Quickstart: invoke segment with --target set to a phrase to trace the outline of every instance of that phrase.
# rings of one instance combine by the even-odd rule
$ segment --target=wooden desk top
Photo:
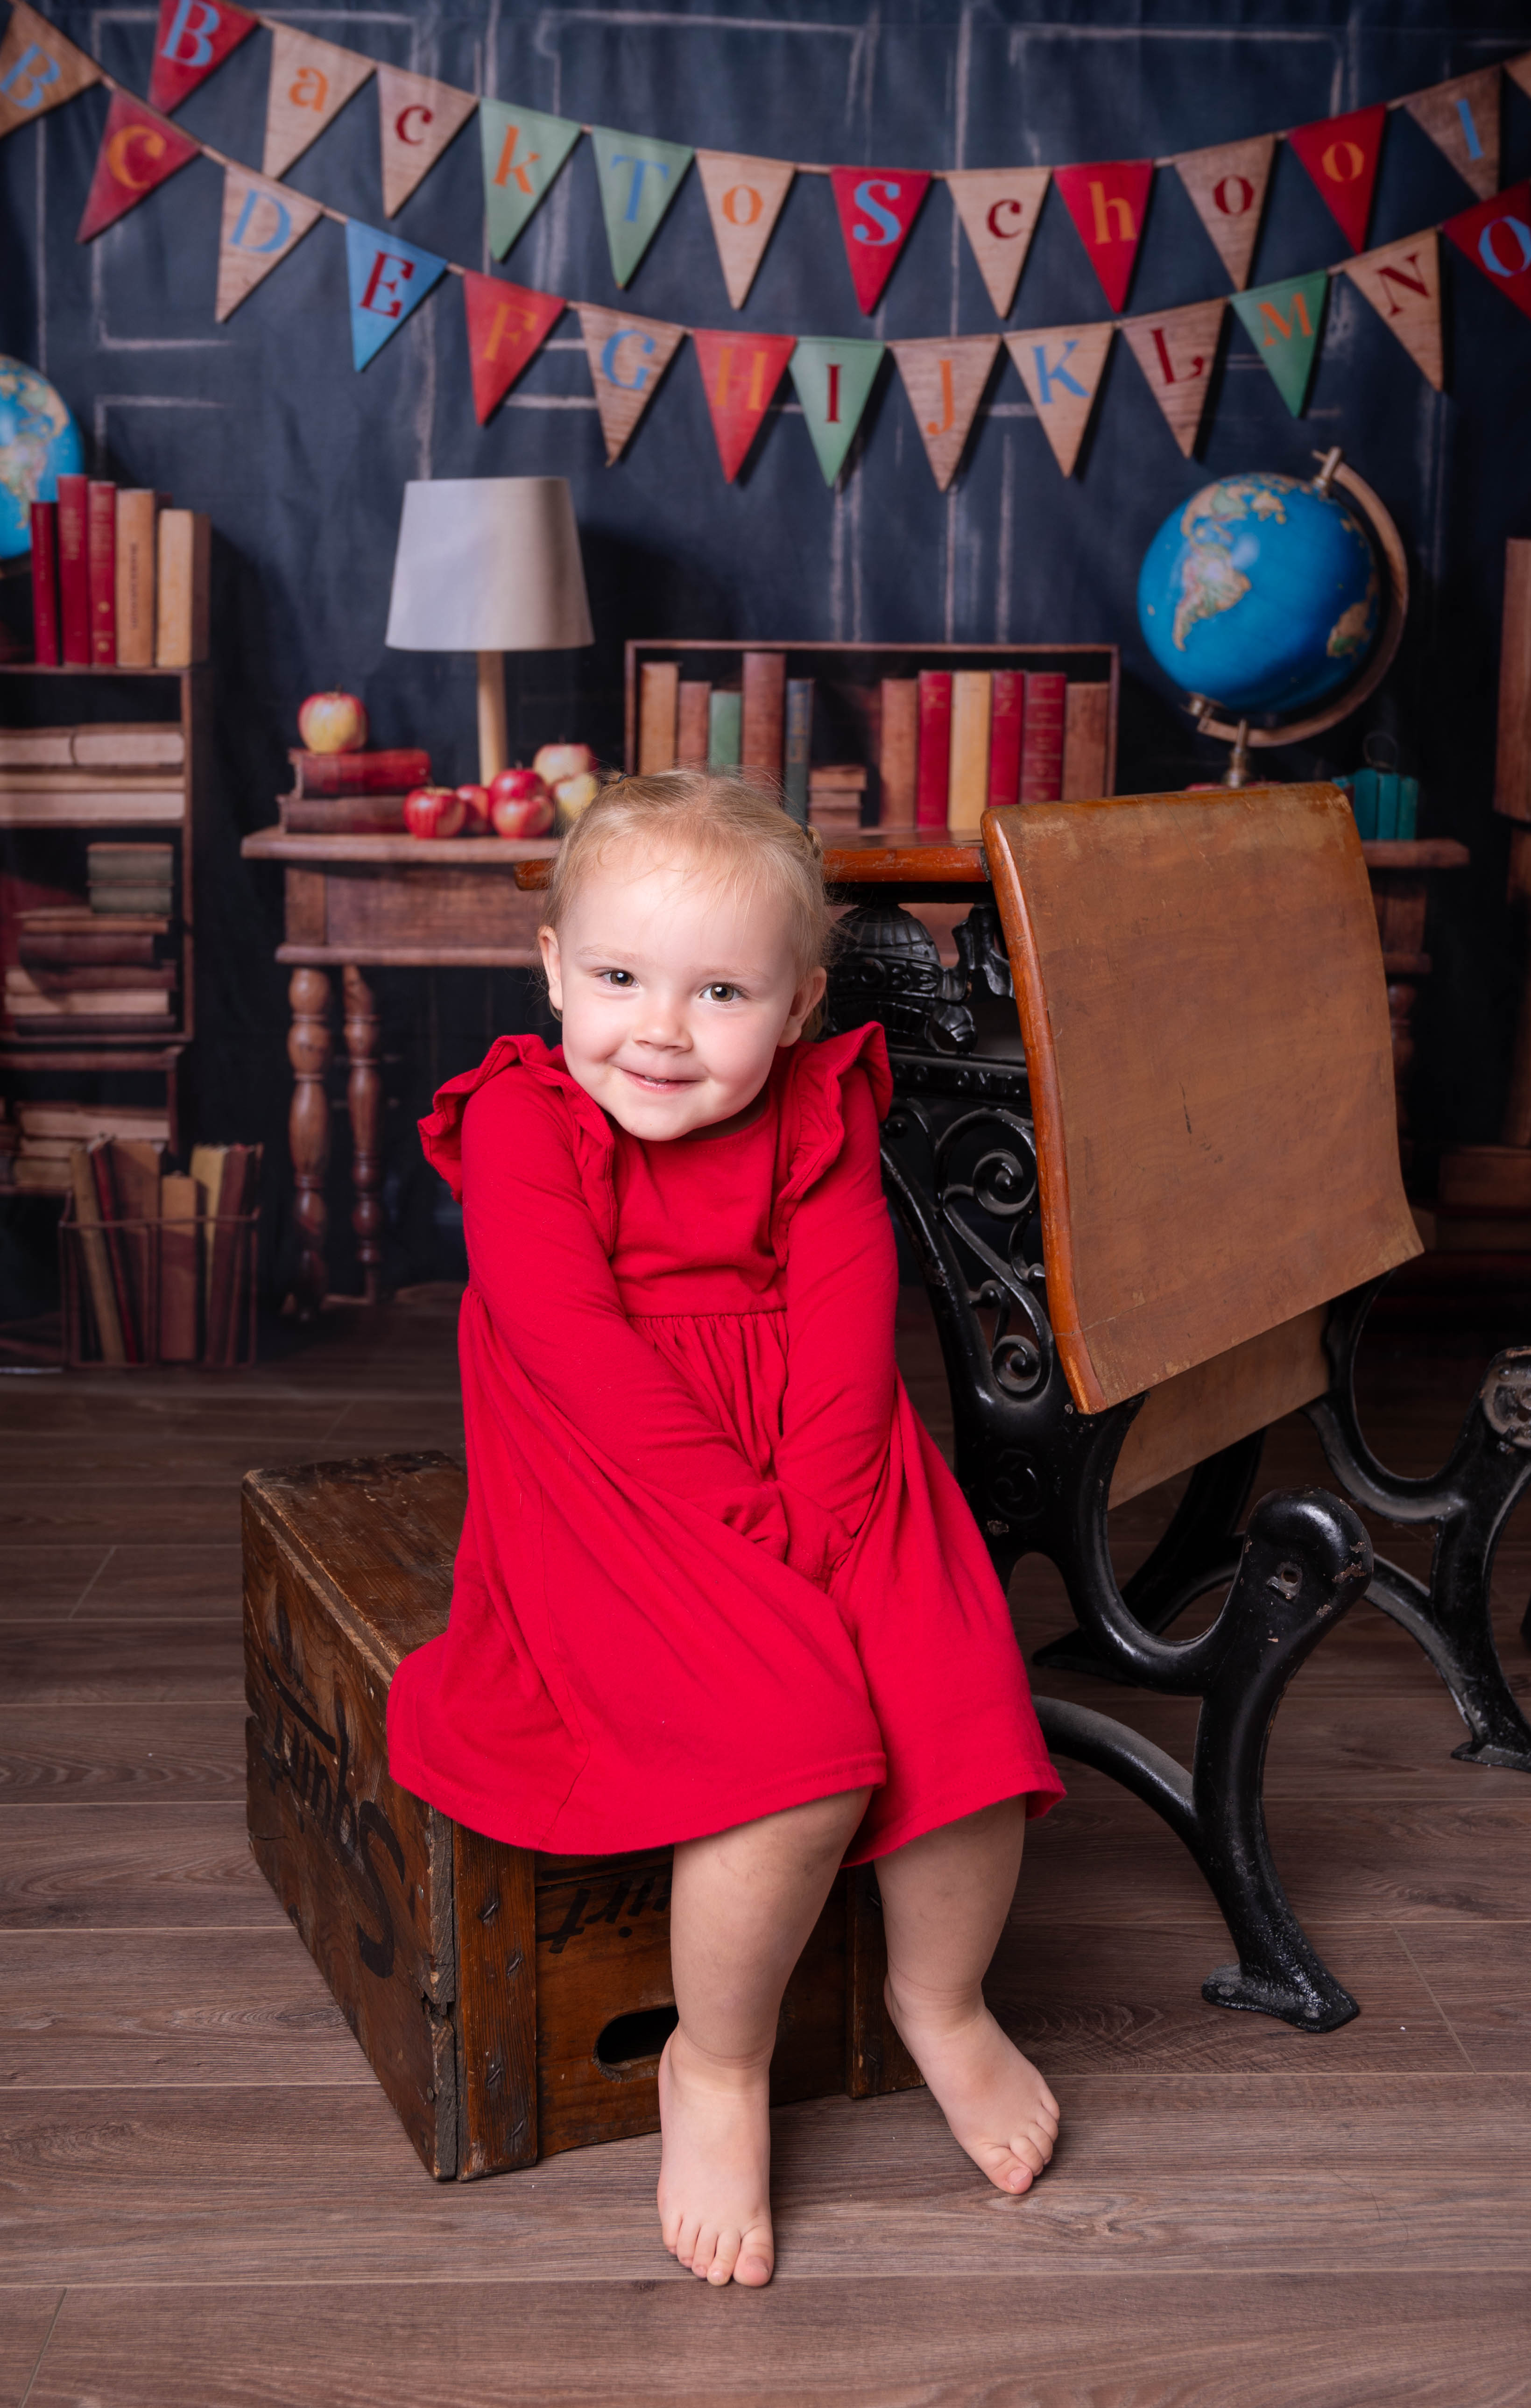
[[[517,865],[556,853],[556,838],[508,839],[494,838],[423,839],[408,835],[330,835],[289,832],[276,824],[245,837],[240,849],[244,858],[282,862],[319,869],[326,865],[422,867],[470,867],[491,872],[513,870]]]

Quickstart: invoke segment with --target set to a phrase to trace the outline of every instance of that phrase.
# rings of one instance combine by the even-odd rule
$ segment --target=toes
[[[763,2286],[770,2282],[774,2269],[774,2257],[769,2245],[760,2234],[745,2235],[738,2258],[735,2263],[733,2279],[738,2284],[751,2287]]]
[[[708,2273],[708,2282],[719,2286],[726,2284],[732,2279],[742,2244],[743,2236],[738,2230],[720,2232]]]

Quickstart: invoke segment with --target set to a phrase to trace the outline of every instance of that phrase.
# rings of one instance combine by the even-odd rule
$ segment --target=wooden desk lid
[[[454,1561],[466,1504],[464,1466],[442,1453],[432,1451],[250,1471],[242,1482],[246,1511],[266,1526],[297,1559],[358,1651],[374,1665],[387,1685],[401,1658],[445,1628],[451,1601]]]
[[[1422,1251],[1400,1182],[1386,991],[1374,906],[1352,812],[1337,787],[1309,784],[1016,808],[984,814],[983,838],[1015,975],[1037,1129],[1050,1312],[1072,1394],[1082,1410],[1100,1411],[1264,1333]]]

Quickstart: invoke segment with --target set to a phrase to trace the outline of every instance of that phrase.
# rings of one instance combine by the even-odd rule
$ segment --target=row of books
[[[147,489],[125,489],[80,475],[60,475],[56,502],[33,502],[30,518],[35,660],[39,666],[185,667],[206,659],[208,646],[210,523],[205,514],[171,508],[167,497]]]
[[[61,1099],[40,1100],[17,1099],[11,1106],[14,1119],[0,1118],[0,1185],[24,1192],[66,1196],[72,1189],[71,1156],[77,1149],[108,1138],[136,1141],[163,1151],[169,1146],[168,1114],[161,1108],[122,1105],[98,1105]]]
[[[183,1363],[227,1369],[250,1356],[249,1325],[254,1273],[254,1228],[262,1148],[254,1145],[194,1147],[188,1174],[166,1168],[162,1146],[136,1139],[104,1138],[71,1147],[69,1164],[73,1218],[64,1222],[79,1294],[93,1326],[95,1356],[107,1364]]]
[[[824,734],[851,722],[858,727],[870,757],[860,765],[815,764],[819,734],[815,679],[788,679],[782,652],[745,652],[737,689],[681,678],[677,663],[647,662],[640,670],[637,758],[641,775],[680,767],[743,767],[780,776],[789,809],[800,819],[839,835],[859,826],[976,836],[983,809],[1103,795],[1109,780],[1109,687],[1103,681],[1070,681],[1064,673],[1014,668],[931,670],[866,687],[835,686]]]
[[[0,825],[98,824],[180,824],[185,815],[185,739],[179,722],[0,729]]]
[[[4,996],[7,1018],[32,1035],[156,1034],[173,1026],[178,972],[172,947],[172,857],[169,846],[93,845],[88,848],[89,903],[29,909],[14,916],[16,960],[4,970]]]

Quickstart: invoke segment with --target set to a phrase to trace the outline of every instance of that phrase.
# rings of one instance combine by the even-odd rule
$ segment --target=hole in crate
[[[595,2043],[596,2062],[606,2069],[623,2070],[644,2060],[657,2058],[679,2020],[677,2010],[673,2003],[617,2016],[604,2028]]]

